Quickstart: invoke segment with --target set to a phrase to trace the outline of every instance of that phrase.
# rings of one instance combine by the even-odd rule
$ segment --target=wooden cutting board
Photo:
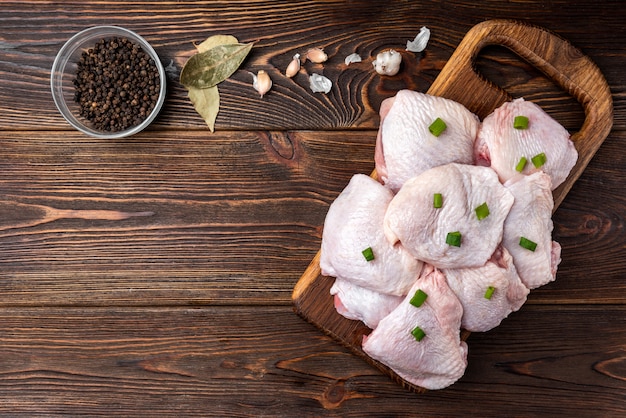
[[[427,93],[460,102],[482,119],[503,103],[512,99],[505,91],[482,77],[475,71],[474,62],[482,48],[489,45],[500,45],[508,48],[537,68],[580,102],[585,112],[585,120],[579,132],[571,135],[579,154],[578,160],[567,180],[553,192],[556,209],[611,130],[613,121],[612,97],[606,80],[593,62],[565,40],[544,29],[509,20],[491,20],[476,25],[468,32]],[[361,350],[362,337],[372,331],[361,322],[346,319],[336,312],[330,290],[335,278],[323,276],[320,270],[318,252],[294,288],[292,299],[297,313],[377,368],[408,389],[421,393],[426,390],[405,381],[386,366],[374,360]],[[461,336],[465,340],[470,334],[464,330]]]

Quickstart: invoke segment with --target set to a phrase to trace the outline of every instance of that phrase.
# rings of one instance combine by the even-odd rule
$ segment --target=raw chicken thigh
[[[403,89],[382,103],[380,111],[381,121],[375,149],[376,173],[381,182],[358,173],[330,207],[324,224],[320,260],[321,274],[336,277],[331,290],[336,311],[348,319],[359,320],[374,331],[363,338],[362,349],[367,355],[387,366],[406,381],[426,389],[439,389],[449,386],[462,376],[467,365],[467,344],[460,339],[461,328],[473,332],[489,331],[524,304],[530,291],[555,279],[562,247],[552,239],[553,190],[566,179],[577,160],[577,153],[567,131],[536,104],[519,99],[504,104],[481,122],[458,102]],[[439,130],[430,127],[437,118],[443,120]],[[366,257],[365,248],[374,252]]]
[[[334,296],[334,305],[337,312],[348,319],[359,320],[372,329],[376,328],[380,320],[386,316],[397,307],[404,298],[403,296],[390,295],[378,292],[361,287],[343,279],[336,279],[330,290],[330,294]]]
[[[520,98],[509,102],[505,103],[484,119],[476,143],[476,160],[479,165],[490,165],[498,174],[502,183],[520,174],[516,168],[522,157],[527,161],[521,172],[526,175],[540,170],[545,172],[551,177],[553,190],[557,187],[566,179],[577,160],[578,154],[567,130],[536,104]],[[529,119],[527,128],[518,129],[514,127],[515,116],[524,116]],[[545,163],[537,168],[533,163],[532,158],[541,154],[545,154]]]
[[[384,220],[384,232],[390,243],[399,243],[415,257],[440,268],[453,268],[476,267],[484,265],[491,256],[502,239],[503,223],[513,203],[513,196],[498,180],[496,173],[489,168],[452,163],[431,169],[407,181],[389,204]],[[460,233],[458,246],[447,243],[449,233]],[[477,208],[485,204],[489,215],[480,220],[477,214]],[[442,205],[438,209],[433,203],[435,193],[442,196]]]
[[[453,162],[468,164],[473,163],[473,148],[479,125],[479,118],[459,103],[443,98],[408,90],[401,90],[392,98],[386,99],[381,106],[381,124],[379,129],[375,153],[376,171],[382,182],[394,191],[398,190],[406,180],[417,175],[430,168]],[[448,127],[437,137],[429,131],[429,127],[439,117]]]
[[[379,322],[378,326],[369,336],[365,337],[362,346],[365,353],[390,367],[401,377],[407,381],[427,389],[439,389],[450,385],[459,379],[463,374],[467,365],[467,344],[460,340],[460,326],[463,309],[460,302],[448,286],[443,273],[427,265],[423,274],[411,289],[409,294],[395,310]],[[419,290],[428,295],[419,308],[409,302]]]
[[[523,283],[531,290],[554,280],[556,276],[557,267],[560,262],[561,246],[552,239],[553,222],[551,217],[554,204],[551,190],[550,177],[542,171],[504,183],[505,187],[514,195],[515,201],[504,223],[503,245],[511,254],[518,273]],[[530,250],[520,245],[521,236],[536,244],[535,250]]]
[[[442,270],[451,289],[459,299],[463,307],[463,315],[461,325],[464,329],[474,332],[483,332],[495,328],[512,312],[516,311],[525,303],[529,290],[521,281],[513,263],[512,257],[504,248],[498,247],[493,256],[484,266],[472,268],[452,269],[446,269]]]
[[[357,285],[380,292],[399,296],[405,295],[420,273],[423,263],[413,257],[401,246],[393,246],[385,238],[382,226],[384,215],[393,195],[391,191],[369,176],[361,174],[355,174],[347,186],[331,205],[327,214],[323,231],[320,260],[322,274],[348,280]],[[371,247],[374,256],[373,260],[367,261],[362,252]]]

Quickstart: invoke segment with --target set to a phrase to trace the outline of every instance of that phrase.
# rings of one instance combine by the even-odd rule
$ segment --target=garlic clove
[[[406,50],[412,52],[422,52],[426,47],[430,38],[430,30],[424,25],[420,30],[420,32],[416,36],[413,41],[407,41],[407,45]]]
[[[346,57],[344,61],[346,65],[353,63],[361,62],[362,60],[361,56],[360,55],[356,53],[352,53]]]
[[[326,77],[319,74],[314,73],[309,77],[310,84],[310,88],[312,92],[316,93],[318,92],[329,93],[332,87],[332,81]]]
[[[307,51],[307,52],[305,57],[314,63],[323,63],[323,62],[327,61],[328,57],[326,53],[320,48],[312,48]]]
[[[296,75],[299,71],[301,67],[300,56],[300,54],[296,53],[293,57],[292,61],[289,64],[286,70],[285,75],[290,78]]]
[[[268,73],[263,70],[259,70],[257,75],[251,73],[253,78],[253,88],[259,93],[261,98],[271,89],[272,85],[272,81]]]
[[[399,71],[402,60],[402,55],[398,52],[392,49],[382,51],[376,56],[376,60],[373,61],[373,65],[377,73],[383,75],[391,76],[396,75]]]

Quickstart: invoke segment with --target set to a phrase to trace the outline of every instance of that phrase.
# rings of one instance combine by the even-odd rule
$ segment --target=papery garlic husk
[[[381,51],[377,56],[375,61],[373,61],[373,65],[377,73],[384,75],[391,76],[396,75],[399,71],[402,60],[402,56],[399,52],[392,49],[388,49],[390,50]]]
[[[332,87],[332,81],[326,77],[319,74],[314,73],[309,77],[311,91],[315,93],[318,92],[329,93]]]
[[[271,89],[272,85],[272,81],[268,73],[263,70],[259,70],[257,75],[251,73],[253,77],[253,88],[259,93],[261,98]]]
[[[326,61],[327,61],[328,57],[326,53],[320,48],[312,48],[307,51],[305,58],[309,60],[314,63],[322,63]]]
[[[352,53],[346,57],[344,61],[346,65],[353,63],[361,62],[362,60],[361,56],[360,55],[356,53]]]
[[[299,71],[301,67],[300,56],[300,54],[296,53],[293,57],[292,61],[289,64],[286,70],[285,75],[290,78],[296,75]]]
[[[413,41],[407,41],[407,45],[406,50],[412,52],[421,52],[425,49],[430,38],[430,30],[424,25],[420,30],[420,31],[416,36]]]

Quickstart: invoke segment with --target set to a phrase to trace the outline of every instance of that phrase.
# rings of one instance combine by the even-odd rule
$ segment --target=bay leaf
[[[209,37],[198,45],[194,45],[199,53],[205,52],[218,45],[238,44],[239,42],[237,38],[231,35],[217,35],[213,35]]]
[[[199,89],[194,87],[188,87],[188,96],[196,111],[205,121],[211,132],[214,132],[215,122],[219,109],[220,98],[217,85],[212,87]]]
[[[236,44],[218,45],[204,52],[193,55],[186,63],[181,72],[180,81],[185,87],[206,88],[214,86],[228,78],[237,70],[252,48],[253,43],[243,44]]]

